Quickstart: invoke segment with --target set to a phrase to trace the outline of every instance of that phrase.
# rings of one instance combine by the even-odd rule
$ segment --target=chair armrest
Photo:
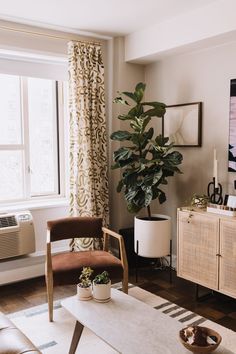
[[[109,237],[112,237],[118,240],[119,244],[119,249],[121,261],[122,265],[124,269],[128,269],[128,265],[126,253],[123,237],[119,234],[115,232],[104,227],[102,228],[104,235],[104,250],[107,251],[108,251],[108,245]]]
[[[51,231],[47,230],[46,247],[46,262],[45,267],[46,275],[48,272],[52,272],[52,260],[51,247],[50,236],[50,232]]]
[[[51,242],[50,230],[47,229],[46,242],[47,244]]]

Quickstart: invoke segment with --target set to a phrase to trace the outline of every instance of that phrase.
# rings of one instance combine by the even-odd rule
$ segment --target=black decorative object
[[[232,79],[231,81],[230,79],[230,105],[229,126],[229,139],[228,164],[228,171],[231,172],[236,172],[236,146],[235,131],[235,127],[236,111],[235,107],[236,99],[236,79]]]
[[[218,187],[215,186],[215,177],[213,177],[213,181],[208,184],[208,188],[207,191],[210,203],[218,204],[222,204],[223,203],[222,186],[219,182],[218,185]]]

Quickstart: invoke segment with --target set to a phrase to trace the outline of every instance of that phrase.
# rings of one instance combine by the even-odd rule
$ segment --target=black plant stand
[[[135,256],[136,254],[135,261],[135,268],[136,284],[138,281],[138,276],[139,260],[140,257],[144,258],[146,257],[139,256],[139,243],[137,239],[136,244],[136,249]],[[172,240],[170,240],[170,253],[171,254],[165,255],[170,257],[169,268],[169,279],[171,284],[172,282]]]
[[[123,238],[126,251],[127,258],[128,264],[130,269],[136,268],[136,256],[134,244],[134,229],[135,228],[132,227],[128,228],[120,229],[119,232],[122,236]],[[156,261],[156,258],[146,258],[140,257],[139,262],[140,265],[145,266],[150,266],[150,264]]]

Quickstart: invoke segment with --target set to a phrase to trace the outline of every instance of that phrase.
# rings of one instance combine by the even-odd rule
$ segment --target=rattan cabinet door
[[[178,276],[182,277],[196,283],[212,289],[217,290],[218,286],[218,258],[217,254],[219,253],[219,218],[216,216],[203,213],[190,212],[182,211],[178,211],[178,265],[177,272]]]
[[[220,270],[219,291],[233,297],[236,297],[236,221],[230,221],[221,219],[220,224]]]

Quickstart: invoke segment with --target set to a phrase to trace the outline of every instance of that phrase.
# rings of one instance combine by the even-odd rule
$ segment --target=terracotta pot
[[[79,282],[79,284],[77,284],[77,295],[79,300],[88,300],[92,299],[92,284],[88,287],[82,287]]]
[[[111,296],[111,280],[109,283],[105,284],[95,284],[93,281],[93,297],[95,301],[102,302],[107,302],[110,300]]]

